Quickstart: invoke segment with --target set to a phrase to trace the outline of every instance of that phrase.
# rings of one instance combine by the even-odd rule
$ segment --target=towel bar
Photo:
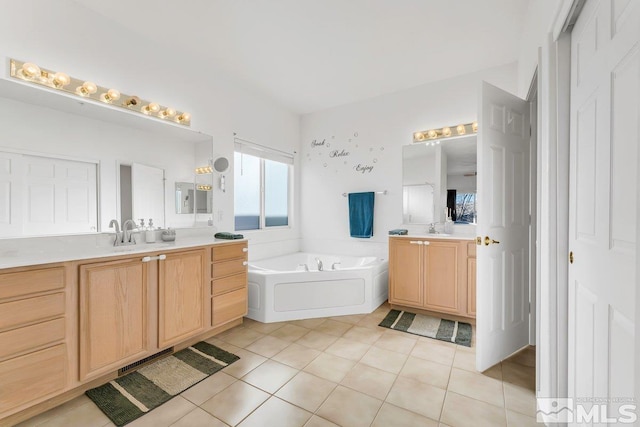
[[[387,190],[383,190],[385,191],[380,191],[374,193],[377,194],[387,195]],[[348,196],[348,193],[342,193],[343,198]]]

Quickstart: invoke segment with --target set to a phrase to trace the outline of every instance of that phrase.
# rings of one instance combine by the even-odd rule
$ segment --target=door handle
[[[142,262],[148,262],[156,260],[164,260],[166,259],[166,255],[164,254],[159,255],[154,257],[148,256],[143,257],[141,261]]]
[[[570,264],[573,264],[574,262],[574,255],[573,251],[570,251],[569,256],[569,260]]]
[[[499,244],[500,242],[496,240],[491,239],[489,236],[485,236],[484,241],[485,246],[487,246],[491,244]]]
[[[411,241],[408,243],[413,244],[422,245],[425,243],[422,241]]]

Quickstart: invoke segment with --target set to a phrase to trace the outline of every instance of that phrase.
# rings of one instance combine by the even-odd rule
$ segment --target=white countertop
[[[448,234],[438,233],[436,234],[418,234],[396,235],[389,235],[390,238],[400,238],[413,239],[417,238],[424,239],[433,239],[454,240],[475,241],[475,236],[466,235]]]
[[[175,242],[164,242],[160,240],[155,243],[138,243],[134,245],[122,246],[114,246],[110,244],[113,240],[113,234],[110,239],[108,234],[97,234],[90,236],[67,236],[27,239],[9,239],[15,244],[9,245],[6,241],[0,244],[0,269],[53,263],[98,258],[148,253],[160,253],[164,251],[233,242],[246,241],[246,239],[238,240],[225,240],[215,239],[212,234],[193,236],[177,236]]]

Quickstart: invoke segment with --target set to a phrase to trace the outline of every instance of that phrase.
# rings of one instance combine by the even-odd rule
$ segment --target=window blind
[[[235,151],[244,154],[279,162],[287,164],[294,164],[294,159],[293,155],[294,154],[268,147],[249,141],[238,138],[234,138]]]

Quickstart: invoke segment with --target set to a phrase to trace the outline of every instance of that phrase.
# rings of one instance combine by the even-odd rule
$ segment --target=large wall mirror
[[[129,113],[66,98],[58,94],[0,79],[0,113],[3,135],[0,145],[0,238],[104,232],[109,232],[110,219],[139,221],[153,219],[154,226],[180,228],[206,224],[211,218],[215,191],[212,174],[195,177],[195,168],[212,163],[213,145],[211,136],[149,118],[133,116]],[[196,190],[194,211],[189,215],[176,212],[175,201],[176,183],[190,183]]]
[[[444,222],[449,215],[456,223],[475,223],[476,216],[477,172],[477,147],[475,134],[466,137],[447,139],[403,146],[403,224],[426,224]]]

